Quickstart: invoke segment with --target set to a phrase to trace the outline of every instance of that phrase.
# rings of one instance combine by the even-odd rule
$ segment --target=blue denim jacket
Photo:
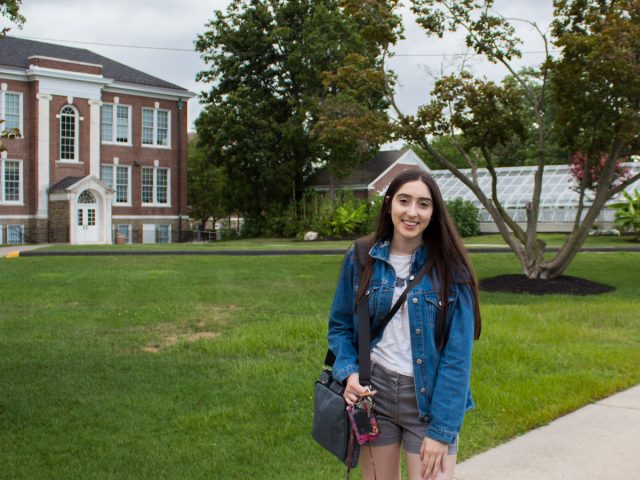
[[[448,340],[442,352],[437,351],[435,339],[435,326],[441,302],[427,273],[407,296],[416,397],[421,420],[428,423],[425,434],[430,438],[449,444],[453,443],[460,430],[465,412],[474,406],[470,391],[470,375],[474,325],[473,297],[468,285],[454,283],[449,291],[447,317],[450,327]],[[336,380],[342,381],[352,374],[358,372],[358,321],[355,304],[359,281],[359,269],[353,245],[346,254],[339,277],[329,317],[328,344],[336,358],[333,368],[333,375]],[[381,240],[371,248],[370,255],[375,259],[368,297],[373,330],[391,308],[396,276],[393,268],[388,262],[390,242]],[[424,246],[417,249],[412,258],[411,274],[418,272],[428,256]],[[372,340],[371,349],[382,339],[380,335]]]

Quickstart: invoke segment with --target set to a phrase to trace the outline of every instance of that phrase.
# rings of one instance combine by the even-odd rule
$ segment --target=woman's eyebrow
[[[415,197],[413,197],[409,194],[404,193],[400,193],[399,195],[398,193],[398,197],[413,199]],[[418,201],[432,201],[432,198],[428,197],[420,197],[419,196]]]

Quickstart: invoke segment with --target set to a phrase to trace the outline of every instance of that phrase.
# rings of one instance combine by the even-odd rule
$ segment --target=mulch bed
[[[528,279],[525,275],[509,274],[480,280],[480,289],[484,291],[495,292],[518,293],[524,293],[536,295],[559,294],[584,296],[610,292],[615,290],[614,287],[571,276],[562,276],[551,280],[533,279]]]

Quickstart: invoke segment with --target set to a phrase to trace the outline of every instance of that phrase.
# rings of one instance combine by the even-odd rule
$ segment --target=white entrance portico
[[[49,202],[68,202],[69,244],[112,244],[111,230],[112,218],[111,206],[115,191],[93,175],[84,177],[68,177],[56,184],[49,193]]]

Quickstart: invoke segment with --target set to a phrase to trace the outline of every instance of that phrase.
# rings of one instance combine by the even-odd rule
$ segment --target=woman
[[[333,371],[334,379],[347,382],[343,398],[351,406],[365,393],[374,394],[375,407],[382,436],[362,447],[359,461],[365,480],[400,480],[400,451],[404,447],[410,480],[453,480],[456,459],[458,434],[466,411],[474,406],[469,389],[473,338],[479,338],[480,324],[477,283],[461,240],[449,216],[440,192],[433,178],[426,172],[411,170],[400,173],[389,186],[379,215],[377,229],[370,241],[369,257],[362,261],[362,272],[353,246],[346,254],[330,313],[328,339],[330,348],[336,356]],[[371,341],[371,389],[359,384],[357,320],[355,305],[361,300],[369,302],[372,330],[383,319],[407,284],[424,267],[428,272],[408,294],[407,299],[380,335]]]

